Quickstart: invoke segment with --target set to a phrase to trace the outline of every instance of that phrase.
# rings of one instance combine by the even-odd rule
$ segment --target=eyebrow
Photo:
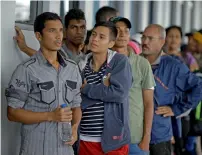
[[[48,28],[48,30],[57,30],[58,29],[63,30],[62,26],[61,28],[52,28],[54,27],[50,28],[52,27]]]
[[[128,29],[130,29],[126,26],[122,27]],[[116,28],[122,28],[117,26],[116,26]]]
[[[70,27],[74,27],[72,26],[77,27],[86,27],[86,25],[84,23],[83,25],[71,24]]]

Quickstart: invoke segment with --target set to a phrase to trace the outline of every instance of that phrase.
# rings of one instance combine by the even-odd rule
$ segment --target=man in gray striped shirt
[[[60,55],[58,51],[62,47],[63,29],[60,17],[56,13],[45,12],[38,16],[37,17],[34,23],[34,29],[36,37],[40,44],[40,50],[27,61],[19,65],[13,74],[6,93],[8,104],[8,120],[22,123],[21,132],[21,144],[20,155],[74,155],[71,145],[73,145],[77,138],[77,130],[81,117],[81,111],[80,107],[81,99],[80,95],[81,79],[80,73],[76,63]],[[61,127],[58,122],[68,122],[72,120],[72,141],[64,143],[60,137]],[[59,107],[66,102],[70,106],[63,109]]]

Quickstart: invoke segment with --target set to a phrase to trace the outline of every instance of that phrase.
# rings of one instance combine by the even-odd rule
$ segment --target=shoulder
[[[76,62],[71,59],[70,59],[66,57],[64,57],[64,59],[67,64],[67,65],[78,66]]]
[[[33,56],[29,58],[20,64],[26,68],[31,66],[35,64],[37,61],[36,57],[34,56]]]
[[[128,61],[128,57],[125,56],[125,55],[117,53],[116,52],[113,58],[115,61]]]
[[[173,56],[169,55],[164,55],[162,56],[161,57],[161,62],[163,63],[167,63],[169,65],[174,65],[183,63],[179,58],[179,57],[172,55]]]
[[[167,55],[163,56],[162,55],[161,64],[163,66],[167,66],[167,67],[175,69],[178,73],[178,71],[183,72],[188,72],[189,70],[189,68],[178,58]]]

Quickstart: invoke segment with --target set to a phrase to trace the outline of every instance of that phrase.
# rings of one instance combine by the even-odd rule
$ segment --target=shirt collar
[[[51,66],[53,65],[49,63],[49,62],[44,56],[41,50],[42,49],[39,49],[36,54],[36,55],[38,59],[40,64],[44,64],[50,66]],[[66,67],[67,65],[64,59],[65,59],[58,51],[57,53],[58,61],[61,66]]]

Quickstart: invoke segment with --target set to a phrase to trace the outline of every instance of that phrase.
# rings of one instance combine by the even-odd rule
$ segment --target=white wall
[[[23,52],[18,51],[16,47],[16,43],[14,42],[13,37],[15,34],[14,28],[15,24],[15,1],[2,1],[1,4],[1,155],[18,155],[19,153],[20,139],[20,124],[18,123],[9,122],[7,118],[7,104],[4,93],[9,81],[12,74],[17,65],[27,58],[28,57],[21,53]],[[35,49],[39,48],[39,46],[35,38],[34,37],[34,33],[30,31],[23,31],[25,34],[26,39],[29,46],[35,48]]]

